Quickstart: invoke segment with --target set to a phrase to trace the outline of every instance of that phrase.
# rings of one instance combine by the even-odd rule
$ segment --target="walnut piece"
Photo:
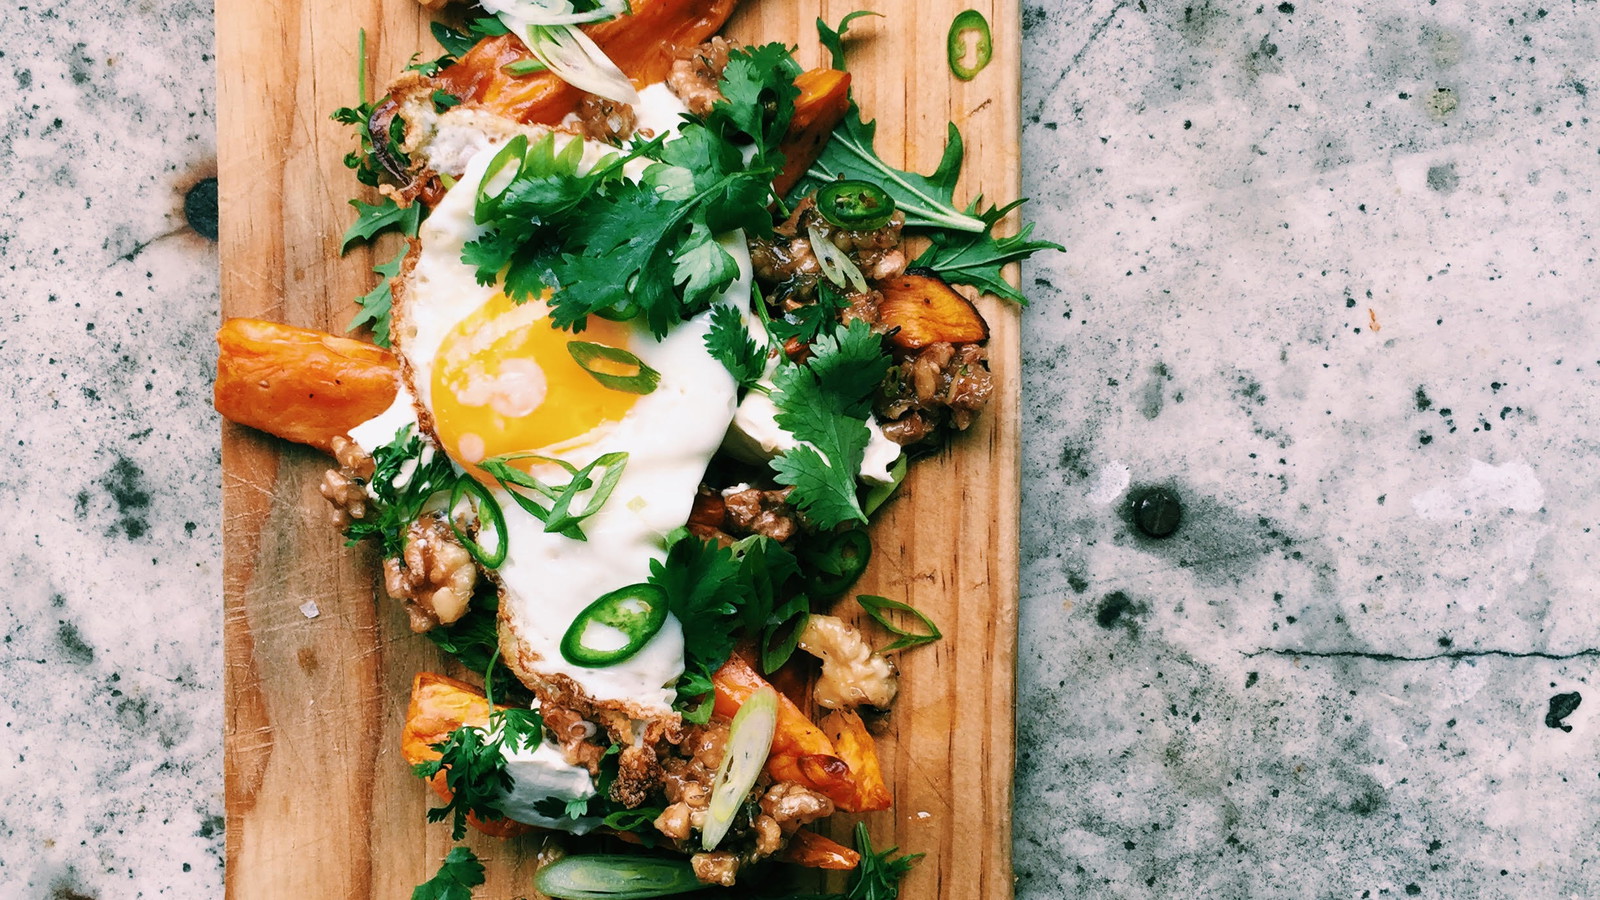
[[[851,708],[864,704],[886,710],[892,705],[898,690],[898,673],[888,657],[875,653],[856,628],[836,617],[813,614],[799,639],[799,647],[822,661],[822,670],[813,692],[814,699],[822,706],[833,709]]]
[[[356,443],[341,435],[333,438],[331,444],[339,468],[327,470],[319,487],[320,493],[331,503],[333,524],[342,529],[354,521],[365,517],[369,500],[367,485],[375,470],[374,460]]]
[[[440,514],[428,514],[414,522],[408,529],[401,558],[385,559],[384,566],[386,591],[393,597],[404,602],[412,630],[418,633],[427,631],[439,624],[452,624],[464,616],[477,581],[477,571],[471,556],[455,537],[449,525]]]

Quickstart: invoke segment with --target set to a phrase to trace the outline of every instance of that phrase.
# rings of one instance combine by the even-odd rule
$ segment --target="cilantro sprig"
[[[447,456],[437,452],[417,434],[413,425],[402,426],[391,442],[373,451],[375,470],[369,485],[374,496],[364,517],[351,522],[344,531],[350,544],[365,538],[376,538],[385,559],[402,557],[407,531],[422,513],[433,495],[449,492],[454,486],[458,476]]]
[[[821,337],[812,346],[812,357],[807,363],[781,366],[773,376],[777,424],[802,443],[770,461],[778,482],[795,488],[788,498],[820,528],[829,529],[848,521],[867,522],[867,517],[858,497],[857,478],[871,434],[865,422],[870,417],[872,396],[892,365],[880,338],[864,320],[855,320],[833,334]]]
[[[766,349],[751,337],[738,310],[731,305],[718,305],[712,310],[709,330],[704,340],[709,353],[721,362],[742,388],[750,388],[762,378],[768,361]]]

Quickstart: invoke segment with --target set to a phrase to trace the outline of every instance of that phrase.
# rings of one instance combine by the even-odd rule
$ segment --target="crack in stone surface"
[[[1387,662],[1414,662],[1492,657],[1519,659],[1570,660],[1582,658],[1600,657],[1600,648],[1579,650],[1569,653],[1560,654],[1543,651],[1515,651],[1495,649],[1479,650],[1453,650],[1430,655],[1414,656],[1355,650],[1338,650],[1326,651],[1286,648],[1264,648],[1242,653],[1247,659],[1263,656],[1299,656],[1313,658],[1348,658]]]

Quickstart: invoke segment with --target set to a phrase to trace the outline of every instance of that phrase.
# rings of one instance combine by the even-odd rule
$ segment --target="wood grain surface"
[[[401,760],[397,743],[412,675],[419,670],[453,671],[429,642],[409,633],[401,608],[381,597],[371,550],[345,547],[317,490],[326,459],[240,427],[223,425],[227,892],[230,898],[404,898],[434,871],[450,845],[448,827],[424,822],[432,796]],[[907,601],[932,615],[947,637],[902,656],[902,694],[879,745],[896,806],[866,818],[877,843],[928,855],[906,882],[906,899],[998,900],[1012,896],[1010,817],[1013,756],[1019,478],[1017,311],[985,298],[998,391],[979,423],[944,452],[922,461],[873,527],[875,556],[860,590]],[[371,265],[393,255],[392,243],[338,257],[339,239],[354,215],[345,202],[359,186],[340,162],[354,138],[327,114],[355,100],[358,29],[367,29],[369,76],[381,86],[417,52],[436,56],[425,14],[410,0],[219,0],[216,5],[223,313],[341,331],[354,313],[353,298],[371,287]],[[726,33],[747,41],[789,41],[807,68],[822,62],[813,24],[865,6],[887,11],[889,17],[857,19],[849,45],[856,95],[867,117],[878,119],[878,151],[890,162],[929,172],[940,157],[947,120],[961,127],[968,148],[959,200],[1018,196],[1019,23],[1016,0],[905,0],[895,3],[744,0]],[[490,882],[475,895],[486,900],[538,896],[530,884],[542,838],[497,841],[474,833],[468,842],[486,862]],[[968,7],[984,12],[994,28],[994,62],[969,84],[950,77],[944,51],[949,22]],[[840,814],[829,831],[845,841],[854,819]],[[314,619],[300,611],[308,600],[318,607]]]

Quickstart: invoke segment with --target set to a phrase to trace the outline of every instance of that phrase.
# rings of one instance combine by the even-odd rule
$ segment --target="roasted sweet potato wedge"
[[[827,796],[843,808],[854,800],[857,789],[849,766],[836,755],[831,739],[791,701],[780,693],[778,719],[766,770],[775,780],[798,782]],[[713,676],[715,691],[715,714],[731,718],[748,697],[767,683],[745,659],[735,653]]]
[[[800,91],[786,136],[780,146],[785,162],[782,171],[774,181],[775,192],[780,197],[788,193],[820,155],[835,128],[844,117],[849,107],[850,74],[832,69],[813,69],[803,73],[794,80]]]
[[[812,868],[839,870],[854,869],[859,862],[859,853],[824,836],[813,832],[802,830],[795,833],[788,844],[780,852],[777,858],[783,861]]]
[[[487,699],[471,685],[438,674],[422,672],[415,676],[406,720],[401,737],[401,755],[410,766],[438,759],[440,755],[431,745],[446,741],[450,734],[463,725],[485,726],[488,722],[489,706]],[[470,814],[467,821],[476,829],[491,836],[508,837],[532,831],[534,827],[506,819],[484,821]],[[441,799],[448,802],[452,795],[446,784],[445,772],[439,772],[429,779],[430,786]]]
[[[689,50],[718,32],[736,5],[738,0],[632,0],[630,15],[582,28],[638,87],[662,81],[681,50]],[[503,66],[532,58],[519,39],[510,35],[484,39],[455,64],[440,71],[434,80],[434,86],[470,103],[525,123],[555,124],[576,108],[583,92],[547,72],[523,76],[508,75]]]
[[[218,370],[214,390],[214,406],[225,419],[330,452],[332,440],[387,409],[393,403],[399,384],[399,366],[393,354],[374,345],[321,332],[256,319],[236,318],[225,321],[217,335],[219,349]]]
[[[819,724],[832,740],[837,754],[850,768],[856,788],[852,804],[843,808],[851,812],[864,812],[888,809],[892,804],[892,795],[883,777],[875,741],[859,715],[854,710],[836,710],[824,717]]]
[[[939,277],[925,270],[913,269],[900,276],[876,283],[884,298],[879,306],[880,326],[891,331],[888,339],[895,347],[905,350],[916,350],[940,341],[955,344],[980,342],[989,338],[988,326],[974,305]]]

